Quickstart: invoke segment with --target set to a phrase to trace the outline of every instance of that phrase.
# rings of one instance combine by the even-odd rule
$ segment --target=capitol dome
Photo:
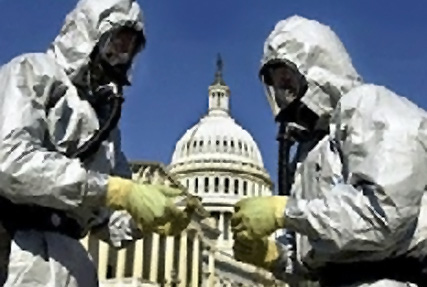
[[[169,168],[170,173],[176,177],[192,193],[202,197],[204,205],[214,215],[218,229],[222,232],[219,245],[226,249],[231,247],[231,233],[229,221],[236,202],[244,197],[267,195],[271,195],[272,182],[264,167],[262,157],[258,147],[252,136],[232,118],[229,105],[230,89],[225,83],[222,76],[222,62],[219,56],[217,63],[217,69],[214,81],[209,87],[209,101],[207,113],[193,127],[189,128],[177,142],[174,150]]]
[[[256,168],[263,168],[262,158],[257,145],[250,134],[238,124],[235,121],[228,113],[218,113],[218,111],[210,110],[210,112],[205,116],[194,126],[188,130],[178,142],[172,158],[172,163],[176,165],[206,161],[237,162],[243,162]]]

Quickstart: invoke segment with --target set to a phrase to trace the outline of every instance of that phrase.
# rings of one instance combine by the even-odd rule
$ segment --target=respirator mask
[[[142,48],[145,44],[145,39],[142,32],[128,27],[122,27],[105,33],[101,38],[91,54],[89,66],[86,75],[87,99],[97,113],[97,114],[104,110],[108,110],[108,115],[99,130],[86,142],[76,150],[69,151],[66,155],[71,158],[78,158],[84,161],[92,155],[96,153],[102,142],[106,140],[109,136],[111,131],[116,128],[121,117],[122,103],[124,102],[123,91],[123,87],[130,85],[128,78],[128,73],[136,55]]]
[[[122,86],[128,86],[132,83],[130,83],[128,74],[134,60],[134,58],[145,45],[145,39],[142,32],[128,27],[122,27],[106,33],[101,37],[91,56],[92,76],[101,85],[109,82],[113,82],[117,85]]]
[[[303,142],[309,140],[313,129],[317,120],[317,115],[305,106],[300,100],[304,95],[308,89],[308,85],[306,79],[292,62],[281,59],[268,61],[260,70],[260,76],[269,102],[275,117],[275,121],[279,123],[279,129],[277,137],[279,144],[278,187],[278,193],[282,195],[289,195],[293,179],[292,169],[290,167],[290,151],[295,142]]]
[[[298,70],[296,66],[292,62],[284,60],[274,60],[265,64],[260,71],[260,76],[263,83],[264,89],[273,111],[276,122],[286,124],[286,132],[294,141],[301,142],[309,140],[316,123],[318,116],[299,100],[304,96],[308,88],[307,80]]]

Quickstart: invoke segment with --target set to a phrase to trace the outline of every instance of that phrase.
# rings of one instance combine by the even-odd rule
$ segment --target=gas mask
[[[316,114],[303,104],[300,100],[306,92],[308,86],[305,77],[301,74],[293,63],[285,60],[273,60],[264,65],[260,71],[260,75],[264,86],[265,92],[275,115],[276,122],[282,123],[286,124],[286,131],[291,138],[295,141],[301,142],[309,139],[310,135],[314,128],[318,118]]]
[[[279,123],[279,129],[277,139],[279,143],[278,182],[278,193],[282,195],[290,195],[290,191],[293,180],[292,169],[290,166],[290,151],[292,146],[297,142],[301,143],[311,139],[318,116],[300,101],[306,92],[308,87],[305,77],[301,74],[293,63],[285,60],[272,60],[264,65],[260,71],[260,75],[269,102],[275,116],[275,120]]]
[[[120,86],[130,85],[128,74],[135,56],[145,44],[145,39],[141,32],[140,32],[128,27],[121,27],[121,28],[113,30],[103,35],[99,41],[91,56],[92,72],[92,77],[101,85],[109,82],[113,82]]]
[[[91,54],[90,62],[86,76],[86,83],[85,87],[89,95],[87,99],[97,113],[107,106],[109,113],[108,117],[104,122],[98,131],[86,142],[76,150],[67,151],[67,156],[71,158],[78,158],[83,161],[95,154],[102,142],[106,140],[111,132],[117,125],[121,116],[122,104],[124,100],[123,95],[123,86],[130,85],[128,78],[128,72],[131,66],[135,56],[145,44],[145,39],[142,32],[127,27],[123,27],[104,34]]]
[[[138,36],[136,31],[127,28],[123,28],[107,34],[105,38],[103,38],[99,44],[99,53],[102,59],[110,65],[112,66],[121,65],[126,65],[131,61],[136,49],[137,45],[137,40]]]

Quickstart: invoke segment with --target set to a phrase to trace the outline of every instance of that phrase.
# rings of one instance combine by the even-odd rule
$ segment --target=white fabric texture
[[[115,27],[129,25],[143,32],[142,12],[135,0],[82,0],[66,18],[63,28],[46,53],[25,54],[15,58],[0,68],[0,181],[0,195],[18,204],[31,204],[59,209],[66,212],[67,216],[78,221],[86,232],[92,229],[103,240],[118,248],[142,236],[127,212],[115,212],[102,207],[107,187],[107,175],[117,175],[130,178],[131,174],[127,161],[121,149],[119,128],[114,129],[107,140],[102,143],[98,151],[82,163],[79,159],[70,159],[63,155],[67,150],[79,147],[94,135],[108,116],[97,114],[80,90],[76,86],[74,80],[79,78],[88,64],[89,56],[102,34]],[[4,286],[92,286],[97,286],[96,270],[78,241],[57,233],[33,231],[17,231],[12,246],[8,280]],[[47,111],[46,107],[51,97],[60,96],[55,105]]]
[[[301,101],[321,117],[329,120],[330,133],[317,143],[300,144],[298,148],[295,180],[285,214],[286,229],[297,232],[296,262],[275,274],[285,279],[290,276],[289,272],[299,271],[302,280],[329,263],[345,263],[363,261],[375,261],[398,256],[410,256],[422,259],[426,254],[426,241],[427,218],[420,216],[420,210],[427,208],[421,203],[427,184],[425,169],[427,165],[427,113],[405,98],[399,96],[384,87],[370,84],[363,84],[341,42],[330,28],[318,22],[298,16],[293,16],[277,24],[265,43],[262,65],[272,59],[285,59],[294,63],[310,84]],[[361,282],[352,286],[415,286],[404,282],[381,280],[377,282]],[[278,112],[273,102],[272,108],[274,115]],[[285,257],[280,264],[290,261]]]

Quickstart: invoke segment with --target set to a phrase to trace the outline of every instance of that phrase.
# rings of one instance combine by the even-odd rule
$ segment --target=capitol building
[[[242,198],[267,195],[272,193],[273,185],[269,175],[264,168],[262,156],[256,143],[250,134],[232,118],[229,101],[231,92],[224,80],[222,70],[222,60],[218,58],[214,80],[208,88],[208,106],[206,114],[193,126],[186,130],[177,142],[169,165],[147,161],[135,161],[131,163],[134,181],[160,183],[187,189],[191,193],[201,197],[205,208],[211,213],[211,218],[203,218],[195,215],[189,226],[181,235],[174,237],[166,237],[151,233],[124,249],[116,250],[90,236],[83,239],[82,243],[90,253],[97,266],[101,286],[124,286],[207,287],[286,286],[283,282],[276,280],[269,272],[234,260],[232,254],[232,238],[230,219],[236,202]]]

